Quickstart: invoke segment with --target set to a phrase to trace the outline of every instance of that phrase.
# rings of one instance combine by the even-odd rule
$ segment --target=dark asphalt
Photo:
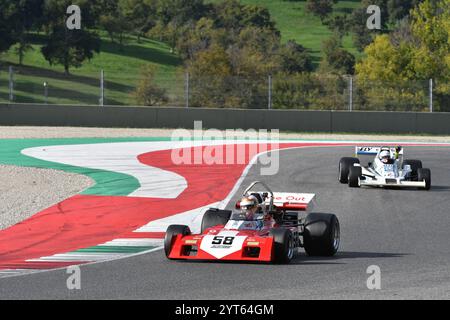
[[[278,265],[238,263],[207,263],[168,261],[160,251],[110,262],[81,266],[81,290],[68,290],[65,283],[69,275],[63,270],[53,271],[0,279],[0,299],[235,299],[401,299],[405,298],[450,299],[450,148],[412,147],[406,148],[405,152],[409,159],[422,159],[424,166],[432,169],[432,187],[431,191],[383,189],[351,189],[337,182],[337,167],[340,156],[352,155],[353,148],[348,147],[316,148],[286,150],[281,152],[280,171],[276,176],[261,177],[257,166],[251,169],[235,198],[239,196],[242,189],[254,180],[266,181],[275,191],[308,192],[317,194],[318,205],[315,211],[336,213],[341,222],[341,247],[338,254],[331,258],[309,258],[302,251],[290,265]],[[369,290],[365,284],[369,275],[365,272],[370,265],[378,265],[381,270],[381,290]]]

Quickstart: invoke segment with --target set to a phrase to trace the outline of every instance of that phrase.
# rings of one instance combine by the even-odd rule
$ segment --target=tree
[[[373,88],[367,91],[368,99],[383,99],[388,104],[399,103],[400,98],[409,105],[408,110],[419,110],[426,108],[424,101],[428,90],[428,79],[433,78],[435,82],[435,107],[444,110],[450,101],[450,88],[449,84],[450,74],[449,54],[450,50],[449,40],[450,34],[449,20],[450,16],[450,0],[435,1],[431,0],[425,0],[416,7],[411,12],[408,20],[403,21],[391,35],[381,35],[376,37],[373,43],[364,50],[365,58],[356,65],[356,71],[359,78],[368,83]],[[370,84],[376,81],[383,81],[387,83],[395,83],[400,89],[382,92],[374,90],[374,86]],[[409,22],[409,26],[404,25]]]
[[[0,0],[0,53],[7,50],[15,43],[15,39],[13,33],[14,32],[13,28],[12,17],[16,9],[14,2],[5,0]]]
[[[450,17],[450,0],[442,0],[438,2],[430,0],[425,0],[414,9],[411,13],[411,29],[416,38],[419,40],[419,45],[414,48],[412,58],[414,67],[419,78],[438,78],[450,80],[450,74],[445,62],[450,50],[449,36],[450,34],[448,18]]]
[[[320,18],[322,22],[326,19],[325,18],[329,16],[329,14],[333,12],[333,4],[338,2],[336,1],[338,0],[307,0],[306,7],[306,11]]]
[[[194,25],[196,21],[205,16],[208,6],[203,3],[203,0],[156,0],[155,11],[155,16],[159,18],[154,23],[154,27],[146,34],[149,36],[168,43],[171,49],[171,53],[175,51],[178,42],[188,27]]]
[[[270,13],[267,8],[254,5],[242,5],[238,0],[226,0],[214,6],[213,10],[217,26],[229,30],[238,34],[244,27],[254,27],[268,29],[275,31],[275,23],[271,18]]]
[[[0,30],[2,35],[0,38],[0,51],[5,51],[15,43],[18,43],[16,50],[19,57],[19,64],[22,65],[25,53],[32,48],[29,42],[29,38],[28,34],[32,28],[38,28],[41,22],[40,17],[42,16],[44,0],[24,0],[12,1],[0,0]]]
[[[242,20],[241,22],[242,26],[250,26],[267,29],[274,31],[276,30],[274,21],[272,21],[269,10],[266,8],[254,5],[244,5],[242,8]]]
[[[313,69],[312,58],[304,47],[297,43],[293,40],[289,40],[280,50],[280,55],[282,59],[282,69],[289,74],[301,72],[311,72]]]
[[[203,0],[156,0],[156,13],[163,25],[167,25],[170,21],[176,21],[178,25],[182,25],[189,21],[195,21],[205,16],[208,6],[203,3]]]
[[[426,80],[430,78],[448,80],[450,76],[450,70],[445,63],[450,51],[449,37],[450,33],[449,25],[450,7],[450,0],[444,0],[437,2],[430,0],[425,0],[411,12],[410,21],[406,20],[390,35],[381,35],[376,37],[374,42],[365,49],[365,57],[356,67],[357,73],[372,80],[378,78],[387,80],[406,79],[414,80],[419,79]],[[399,33],[405,36],[400,38]],[[409,22],[409,26],[404,24]]]
[[[99,37],[83,30],[73,30],[69,31],[64,28],[58,27],[54,27],[50,33],[47,42],[41,49],[41,51],[45,58],[51,65],[56,64],[60,64],[64,66],[65,73],[69,74],[70,67],[75,67],[77,68],[81,66],[83,61],[92,59],[94,52],[99,52],[100,44]]]
[[[156,85],[154,80],[156,71],[155,67],[151,65],[146,65],[141,74],[142,78],[139,82],[136,89],[133,93],[133,95],[139,105],[151,106],[163,104],[168,102],[168,98],[165,89],[160,88]]]
[[[145,35],[151,28],[155,26],[156,14],[156,7],[152,1],[148,0],[119,0],[119,6],[120,14],[128,21],[129,25],[129,30],[136,33],[139,42],[141,36]]]
[[[337,15],[333,17],[326,19],[323,23],[328,26],[328,28],[334,32],[335,33],[339,34],[340,37],[342,37],[348,33],[350,29],[351,25],[351,21],[347,14],[343,14],[345,15]]]
[[[389,19],[386,6],[386,0],[363,0],[358,8],[353,11],[350,17],[350,30],[353,34],[353,42],[356,48],[361,52],[363,51],[366,46],[370,44],[373,40],[374,36],[380,34],[387,29],[387,23]],[[381,30],[374,29],[370,31],[367,27],[367,19],[370,17],[367,13],[367,8],[371,5],[376,5],[380,7],[381,13]]]
[[[191,99],[191,104],[194,106],[205,107],[225,107],[225,95],[229,95],[230,91],[228,84],[229,80],[232,75],[232,67],[228,56],[225,50],[220,45],[213,44],[208,48],[199,52],[194,58],[188,62],[188,67],[187,69],[190,75],[191,90],[192,94]]]
[[[420,0],[387,0],[387,4],[386,5],[389,18],[388,18],[390,23],[394,24],[398,21],[409,16],[409,14],[410,10],[414,8],[418,3],[419,5]]]
[[[340,110],[347,102],[347,96],[345,92],[347,81],[340,76],[327,74],[315,73],[303,73],[291,74],[280,73],[274,77],[274,90],[273,102],[274,108],[285,109],[309,109],[332,110]]]
[[[376,37],[373,43],[372,43],[364,49],[365,57],[362,61],[356,64],[356,73],[361,77],[370,80],[390,81],[398,77],[402,70],[398,70],[400,66],[399,61],[398,52],[391,42],[388,35],[381,35]]]
[[[176,47],[179,54],[184,60],[190,60],[195,58],[196,54],[210,47],[214,43],[219,45],[224,48],[228,46],[228,38],[226,30],[222,28],[215,28],[213,19],[208,18],[202,18],[195,23],[189,24],[184,31],[176,41]]]
[[[66,11],[67,7],[71,4],[71,0],[47,0],[45,7],[45,23],[48,37],[46,42],[41,51],[45,58],[51,65],[56,64],[60,64],[64,66],[65,73],[69,74],[70,67],[80,67],[83,61],[92,58],[95,52],[99,52],[100,44],[100,40],[97,34],[88,31],[88,28],[94,23],[92,19],[83,20],[83,24],[81,30],[68,30],[65,24],[67,16]],[[84,15],[89,16],[89,2],[80,1],[80,7]]]
[[[321,66],[322,69],[333,73],[344,74],[354,74],[355,57],[349,52],[342,48],[342,39],[338,34],[334,34],[333,36],[323,42],[323,46],[324,58],[322,61]]]
[[[125,34],[133,31],[133,29],[137,29],[136,24],[132,16],[133,12],[130,8],[132,0],[114,0],[114,2],[108,2],[104,9],[100,15],[99,19],[99,23],[100,27],[106,30],[112,42],[117,42],[120,46],[120,50],[122,50],[126,42]]]

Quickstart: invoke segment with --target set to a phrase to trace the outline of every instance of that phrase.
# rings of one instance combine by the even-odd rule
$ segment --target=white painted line
[[[40,270],[32,269],[6,269],[0,271],[0,278],[4,278],[13,276],[17,276],[21,275],[30,274],[38,271]]]
[[[163,239],[142,238],[127,238],[125,239],[117,239],[98,245],[101,246],[152,246],[159,246],[163,243]]]
[[[129,254],[125,253],[70,253],[63,254],[58,254],[51,256],[43,257],[36,259],[30,259],[25,261],[29,262],[46,261],[46,262],[71,261],[91,261],[110,260],[115,258],[125,256]]]

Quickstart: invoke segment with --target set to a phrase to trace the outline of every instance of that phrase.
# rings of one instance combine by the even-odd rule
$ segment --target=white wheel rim
[[[290,261],[293,257],[294,253],[294,243],[292,235],[289,240],[289,242],[288,247],[289,245],[288,252],[288,258]]]
[[[340,229],[339,222],[336,222],[333,233],[333,247],[335,251],[337,251],[339,247],[340,241]]]

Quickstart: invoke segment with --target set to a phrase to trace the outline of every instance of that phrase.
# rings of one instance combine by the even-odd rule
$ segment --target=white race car
[[[369,186],[386,187],[410,187],[429,190],[431,185],[431,173],[430,169],[422,168],[422,162],[419,160],[403,160],[403,147],[383,147],[363,146],[361,147],[355,147],[355,157],[345,157],[340,159],[339,166],[339,176],[338,178],[341,183],[347,183],[351,187]],[[360,155],[375,155],[373,162],[369,162],[367,166],[362,166],[358,157]]]

